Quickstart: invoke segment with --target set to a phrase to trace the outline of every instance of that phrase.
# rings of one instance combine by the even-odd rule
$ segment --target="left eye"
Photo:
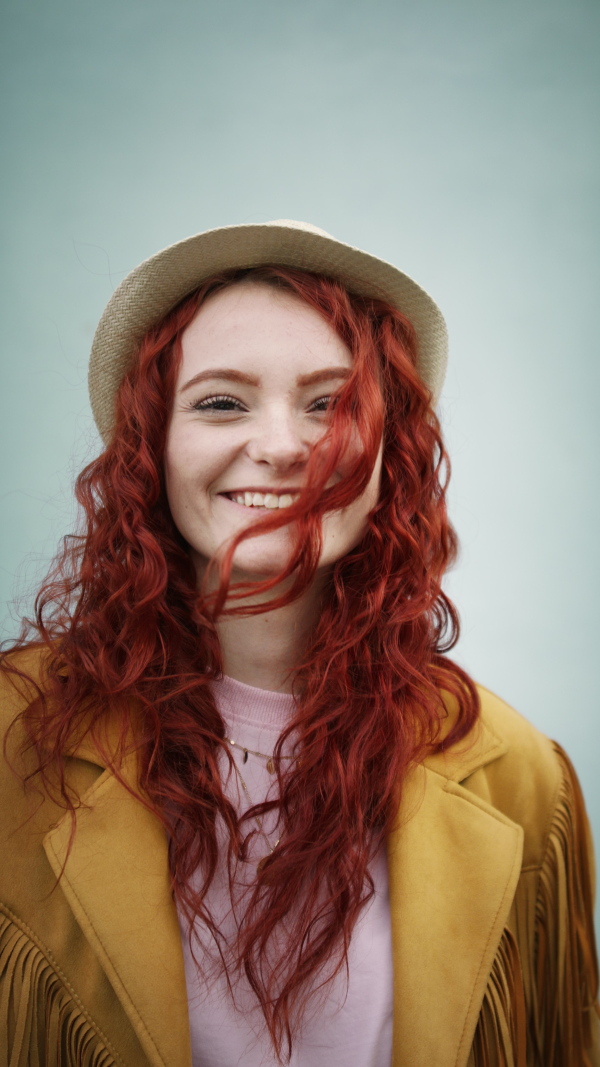
[[[318,399],[314,401],[312,405],[312,409],[318,412],[324,412],[329,410],[332,405],[332,396],[325,396]]]
[[[222,411],[226,412],[231,411],[240,410],[241,406],[239,401],[232,397],[227,395],[218,395],[209,397],[195,402],[192,406],[193,410],[200,411]]]

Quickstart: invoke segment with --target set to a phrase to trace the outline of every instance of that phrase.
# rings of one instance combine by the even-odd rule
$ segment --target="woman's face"
[[[328,399],[349,375],[353,359],[347,347],[320,314],[292,294],[258,283],[245,283],[228,287],[207,300],[182,335],[182,357],[167,438],[165,457],[166,490],[174,523],[189,545],[199,574],[222,544],[265,513],[268,508],[288,506],[304,483],[310,448],[326,430],[328,422]],[[376,505],[380,489],[381,449],[369,483],[363,494],[341,511],[327,513],[323,520],[323,546],[319,568],[327,569],[361,540],[369,511]],[[292,542],[289,526],[241,542],[234,556],[234,576],[256,580],[279,574],[288,560]],[[341,470],[331,480],[331,485],[342,477]]]

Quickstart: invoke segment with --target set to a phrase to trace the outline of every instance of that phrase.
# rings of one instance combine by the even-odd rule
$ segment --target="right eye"
[[[192,410],[199,411],[204,411],[227,412],[244,410],[243,407],[237,399],[228,395],[215,395],[193,402],[191,405]]]

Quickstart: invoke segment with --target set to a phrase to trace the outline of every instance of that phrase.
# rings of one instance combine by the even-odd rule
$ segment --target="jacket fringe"
[[[470,1056],[468,1067],[528,1067],[527,1056],[527,1036],[526,1006],[519,950],[516,942],[509,929],[505,929],[489,978]]]
[[[34,939],[5,908],[0,913],[0,1064],[7,1067],[121,1067],[121,1061],[117,1059],[58,969]]]
[[[506,927],[488,982],[467,1067],[596,1067],[600,1062],[598,990],[598,971],[593,928],[593,892],[591,842],[581,789],[569,759],[558,744],[553,743],[563,772],[555,812],[550,826],[544,858],[536,877],[529,878],[523,873],[513,908],[515,935]]]

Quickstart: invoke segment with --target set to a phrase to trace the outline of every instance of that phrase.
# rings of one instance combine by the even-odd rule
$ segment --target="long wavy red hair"
[[[75,489],[85,522],[81,533],[65,538],[61,553],[37,597],[35,615],[3,660],[6,669],[24,673],[14,652],[36,642],[47,650],[44,686],[22,718],[46,789],[58,767],[62,804],[72,812],[74,804],[65,779],[65,756],[73,739],[88,729],[116,775],[128,743],[138,747],[142,800],[153,809],[167,831],[173,894],[191,923],[199,915],[218,942],[218,932],[204,900],[219,860],[216,825],[219,815],[229,835],[229,873],[247,849],[255,817],[276,805],[259,805],[240,819],[223,792],[218,765],[222,751],[231,759],[209,683],[222,671],[215,621],[222,612],[261,611],[299,596],[314,578],[320,547],[320,522],[323,512],[347,505],[367,485],[383,433],[381,493],[361,543],[332,567],[318,621],[293,676],[298,711],[277,748],[293,736],[298,761],[279,762],[281,842],[259,872],[240,927],[232,969],[245,974],[259,1001],[276,1052],[283,1061],[290,1054],[297,1025],[315,988],[323,988],[346,963],[352,929],[374,890],[368,864],[393,827],[405,774],[432,748],[451,744],[467,733],[478,715],[478,695],[469,677],[446,656],[458,636],[458,615],[441,588],[442,575],[456,554],[456,540],[446,512],[447,459],[428,391],[416,371],[416,338],[408,319],[382,301],[350,295],[336,280],[288,268],[268,267],[215,275],[146,334],[118,393],[115,434],[107,449],[80,474]],[[261,531],[240,534],[220,555],[217,592],[200,593],[187,546],[173,523],[165,495],[163,455],[184,330],[204,300],[219,289],[248,280],[279,287],[316,308],[353,353],[353,374],[338,393],[328,429],[309,459],[305,490],[292,508],[261,521],[261,530],[291,522],[297,537],[286,573],[259,587],[277,593],[274,599],[251,608],[243,600],[258,587],[230,586],[232,558],[239,540]],[[363,444],[341,481],[326,487],[355,430]],[[101,725],[116,716],[120,724],[119,744],[108,752]],[[456,714],[442,742],[443,692],[451,694]],[[274,963],[272,950],[286,917],[286,944]]]

